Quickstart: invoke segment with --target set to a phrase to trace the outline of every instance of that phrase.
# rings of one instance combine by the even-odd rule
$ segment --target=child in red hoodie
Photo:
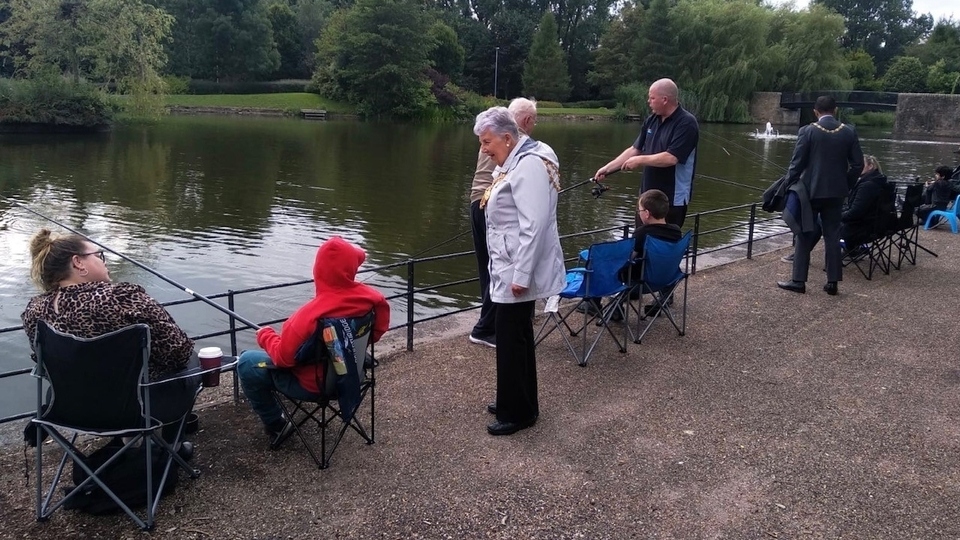
[[[375,317],[372,339],[377,342],[389,326],[389,305],[382,294],[374,288],[355,281],[357,270],[365,259],[365,251],[338,237],[333,237],[319,246],[313,268],[316,296],[298,309],[284,322],[280,334],[267,325],[257,330],[257,342],[264,350],[247,350],[240,355],[237,371],[244,392],[254,411],[263,421],[272,446],[284,438],[293,426],[282,416],[282,412],[272,393],[275,388],[296,399],[315,399],[324,383],[324,373],[318,365],[296,365],[295,357],[298,349],[314,333],[318,319],[361,316],[374,309]]]

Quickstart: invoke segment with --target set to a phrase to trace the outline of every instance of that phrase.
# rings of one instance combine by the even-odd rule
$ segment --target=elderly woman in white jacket
[[[480,201],[486,216],[491,298],[496,305],[497,365],[497,398],[487,409],[497,417],[487,428],[490,435],[508,435],[533,425],[539,416],[533,322],[535,300],[558,294],[565,286],[565,272],[556,219],[556,209],[559,186],[558,159],[550,147],[519,133],[517,125],[506,107],[494,107],[477,115],[473,133],[478,135],[482,151],[491,157],[497,165],[493,172],[493,182]]]

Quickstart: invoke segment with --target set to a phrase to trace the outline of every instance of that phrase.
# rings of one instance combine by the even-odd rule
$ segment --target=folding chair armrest
[[[216,371],[221,372],[230,371],[235,369],[238,361],[238,357],[230,356],[223,356],[219,367],[204,369],[196,367],[186,369],[163,376],[157,380],[144,383],[143,386],[154,386],[167,383],[172,381],[190,378],[199,376]]]
[[[593,270],[588,269],[580,267],[579,267],[571,269],[567,272],[574,273],[582,273],[584,274],[593,272]]]

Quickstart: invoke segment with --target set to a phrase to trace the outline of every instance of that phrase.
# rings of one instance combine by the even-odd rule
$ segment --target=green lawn
[[[216,107],[242,107],[279,109],[289,111],[298,111],[302,109],[324,109],[330,112],[350,114],[355,113],[355,109],[350,105],[331,101],[311,93],[272,93],[268,94],[224,94],[202,95],[168,95],[165,104],[173,106]],[[538,108],[538,114],[545,116],[575,115],[580,116],[600,116],[605,117],[614,115],[614,110],[601,108],[586,109],[580,108]]]
[[[286,110],[315,109],[322,109],[336,113],[351,113],[356,112],[352,106],[327,100],[318,95],[310,93],[273,93],[269,94],[224,94],[202,95],[170,95],[166,97],[166,104],[173,106],[216,107],[236,107],[269,108]]]
[[[600,108],[538,108],[537,111],[538,115],[549,116],[573,115],[582,116],[613,116],[614,112],[612,109]]]

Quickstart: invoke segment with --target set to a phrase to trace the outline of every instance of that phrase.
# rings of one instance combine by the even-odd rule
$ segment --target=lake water
[[[436,255],[473,249],[469,232],[438,249],[429,248],[468,230],[469,189],[479,147],[470,125],[401,125],[345,121],[311,122],[291,119],[226,117],[170,117],[153,126],[120,126],[110,133],[87,135],[19,135],[0,138],[0,194],[23,201],[33,209],[79,230],[202,294],[309,278],[316,246],[335,233],[363,246],[368,252],[367,266],[385,265],[416,255]],[[785,170],[796,137],[756,138],[755,130],[764,126],[703,125],[700,149],[691,213],[757,201],[761,190]],[[563,122],[541,119],[534,136],[554,147],[560,159],[562,182],[568,186],[590,177],[596,169],[633,142],[639,125],[596,121]],[[48,222],[0,199],[0,249],[4,253],[0,281],[0,327],[19,325],[23,306],[36,292],[29,280],[28,238]],[[624,173],[609,178],[611,189],[598,200],[590,196],[589,185],[564,193],[558,206],[562,234],[631,222],[640,174]],[[885,132],[861,131],[864,151],[878,156],[891,180],[930,176],[935,165],[952,162],[955,143],[892,140]],[[236,309],[242,316],[259,321],[284,317],[311,295],[312,287],[287,288],[243,301]],[[184,292],[132,264],[107,255],[113,279],[140,283],[160,301],[185,298]],[[193,336],[223,328],[227,318],[212,308],[171,308],[179,323]],[[424,296],[416,311],[419,318],[474,301],[476,284]],[[475,263],[468,257],[417,269],[419,283],[438,283],[475,276]],[[30,409],[31,378],[0,379],[0,416]],[[0,371],[31,365],[25,336],[19,332],[0,336]],[[391,294],[404,288],[405,269],[366,275],[365,280]],[[393,312],[394,324],[406,317],[398,305]]]

